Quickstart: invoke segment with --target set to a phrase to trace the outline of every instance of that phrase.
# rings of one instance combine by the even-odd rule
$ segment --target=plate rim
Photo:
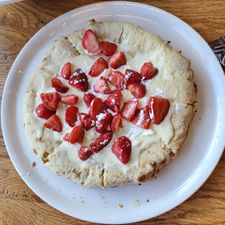
[[[66,214],[79,219],[93,222],[102,223],[113,223],[108,221],[91,218],[82,218],[77,215],[72,214],[67,212],[61,208],[53,205],[52,201],[48,199],[44,196],[40,194],[41,192],[33,187],[26,176],[23,176],[21,170],[17,164],[16,166],[16,161],[9,147],[10,143],[6,135],[7,125],[3,118],[5,113],[5,108],[7,96],[7,92],[10,81],[15,74],[14,72],[16,65],[17,61],[23,56],[24,49],[32,42],[46,29],[53,24],[59,22],[62,18],[67,17],[73,14],[84,10],[90,8],[94,8],[100,6],[108,6],[121,5],[136,6],[145,7],[150,10],[154,10],[167,15],[175,19],[181,23],[193,33],[206,47],[207,44],[209,50],[211,51],[211,55],[214,59],[215,63],[217,64],[217,68],[221,76],[220,78],[225,88],[225,80],[224,76],[223,71],[216,57],[211,49],[206,42],[197,31],[195,31],[192,27],[182,20],[176,16],[164,10],[147,4],[134,2],[120,1],[108,1],[106,2],[99,2],[86,5],[73,9],[55,18],[43,27],[33,35],[30,39],[23,47],[18,54],[11,67],[7,77],[5,83],[2,96],[1,119],[2,132],[5,145],[11,161],[13,165],[17,172],[29,188],[49,205]],[[224,149],[225,143],[225,139],[223,140],[220,139],[220,145],[218,144],[221,149],[217,154],[217,156],[214,160],[214,162],[208,170],[207,173],[202,174],[192,187],[189,191],[182,195],[182,198],[168,205],[166,209],[165,209],[159,213],[155,213],[151,218],[158,216],[176,207],[186,200],[198,190],[209,177],[212,173],[217,165],[220,159]],[[130,218],[125,221],[117,222],[119,224],[129,223],[136,222],[144,220],[149,219],[149,216],[142,217],[139,215],[134,218]],[[225,130],[225,127],[222,128]]]

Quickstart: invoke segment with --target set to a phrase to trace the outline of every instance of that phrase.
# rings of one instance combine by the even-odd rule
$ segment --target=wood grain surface
[[[69,0],[29,0],[9,5],[0,6],[0,93],[2,96],[3,87],[9,70],[18,53],[29,39],[42,27],[47,23],[56,17],[70,10],[87,4],[97,2],[90,0],[75,1]],[[69,225],[76,224],[92,224],[90,223],[78,220],[64,214],[52,208],[44,202],[29,189],[16,172],[8,156],[1,133],[0,136],[0,225],[54,225],[65,224]],[[214,172],[203,186],[194,195],[181,205],[167,213],[151,220],[138,223],[139,224],[160,224],[164,225],[179,224],[185,225],[196,224],[225,224],[225,154],[224,154]],[[155,6],[163,9],[174,14],[184,20],[200,33],[207,41],[211,41],[225,34],[225,0],[213,0],[209,1],[203,0],[188,0],[184,1],[180,0],[146,0],[141,2]]]

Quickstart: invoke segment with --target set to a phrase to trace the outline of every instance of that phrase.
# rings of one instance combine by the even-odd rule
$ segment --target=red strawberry
[[[51,129],[55,131],[60,132],[62,131],[62,125],[59,117],[55,114],[51,116],[44,124],[45,127],[49,129]]]
[[[83,48],[85,48],[88,52],[88,53],[92,55],[96,55],[100,53],[100,48],[99,43],[94,32],[95,31],[93,31],[89,29],[90,30],[85,31],[85,32],[82,39],[82,44]]]
[[[122,125],[122,118],[120,114],[118,113],[116,113],[113,118],[111,124],[112,133],[113,132],[117,132]]]
[[[89,72],[89,75],[93,77],[97,77],[99,75],[106,69],[108,69],[108,63],[101,57],[102,58],[98,58],[94,63],[91,68]]]
[[[96,116],[96,131],[100,133],[104,133],[107,132],[107,129],[112,119],[112,115],[108,112],[103,112]]]
[[[56,111],[58,104],[60,100],[60,95],[56,92],[52,92],[48,93],[41,93],[41,95],[40,96],[43,103],[48,109],[52,111]]]
[[[83,92],[86,92],[88,89],[89,88],[88,79],[84,72],[80,69],[77,69],[73,74],[71,78],[70,76],[69,83],[69,84],[73,86],[75,88]]]
[[[138,111],[135,116],[132,120],[131,122],[140,127],[144,129],[149,129],[151,123],[151,119],[150,119],[148,106],[145,106],[145,107],[139,110]]]
[[[90,144],[90,150],[95,153],[99,152],[100,151],[106,146],[110,143],[111,140],[113,135],[112,132],[108,132],[104,134],[103,134],[96,139],[96,141]]]
[[[78,96],[76,95],[69,95],[61,97],[61,101],[66,104],[71,105],[75,105],[76,104],[78,100]]]
[[[79,113],[79,118],[84,128],[87,130],[92,129],[90,128],[94,127],[95,123],[95,121],[93,121],[89,115],[85,113]]]
[[[69,126],[73,127],[75,124],[77,120],[78,108],[75,106],[72,105],[70,106],[66,109],[65,116],[65,120],[68,124]]]
[[[114,69],[116,69],[121,66],[125,64],[126,64],[126,57],[124,53],[122,52],[118,52],[114,53],[110,58],[109,61],[109,65]]]
[[[51,111],[42,103],[38,105],[35,109],[36,114],[39,118],[46,119],[50,118],[54,113],[55,115],[55,111]]]
[[[153,96],[155,97],[150,97],[149,102],[148,100],[148,105],[150,113],[150,116],[154,124],[160,124],[164,119],[168,112],[170,107],[170,103],[168,99],[158,96]]]
[[[117,45],[113,43],[101,41],[99,43],[101,51],[105,56],[111,56],[115,53],[117,49]]]
[[[80,149],[78,151],[78,156],[82,161],[83,159],[83,161],[88,159],[93,153],[94,152],[90,151],[89,147],[83,146],[84,147],[80,147]]]
[[[126,69],[125,74],[125,82],[126,88],[129,84],[134,83],[140,83],[142,78],[141,74],[135,71],[130,69]]]
[[[131,93],[134,97],[139,99],[143,97],[144,97],[144,96],[146,93],[146,89],[145,85],[138,83],[131,83],[130,85],[129,83],[127,88]]]
[[[122,95],[121,91],[117,90],[114,91],[114,92],[109,95],[108,96],[105,100],[104,102],[105,102],[106,107],[115,112],[119,111],[120,110],[120,106],[122,97]]]
[[[87,106],[89,107],[92,101],[95,97],[96,96],[90,93],[86,93],[88,94],[84,94],[83,99]]]
[[[89,113],[91,117],[91,118],[95,120],[97,115],[103,112],[106,108],[104,102],[99,98],[95,98],[91,103],[90,107],[90,111]]]
[[[151,79],[152,78],[158,73],[158,69],[153,66],[152,63],[144,63],[141,68],[141,72],[140,72],[144,79],[145,80]]]
[[[55,87],[55,90],[61,93],[65,93],[67,92],[69,88],[61,82],[58,78],[54,77],[51,79],[51,85],[54,89]]]
[[[84,130],[82,126],[83,125],[78,125],[74,127],[70,133],[66,133],[63,139],[66,141],[70,142],[72,144],[79,143],[81,144],[83,140],[85,131]]]
[[[117,138],[114,142],[112,146],[112,151],[120,161],[124,164],[128,163],[130,159],[131,153],[131,147],[132,145],[130,140],[125,136],[120,136],[122,137]]]
[[[121,72],[117,71],[113,71],[111,72],[107,75],[107,77],[108,81],[113,85],[117,88],[116,89],[120,90],[123,89],[125,78],[125,77]]]
[[[61,72],[61,76],[65,79],[69,80],[69,79],[71,75],[71,63],[68,62],[62,67]]]
[[[98,79],[94,86],[94,90],[96,93],[107,94],[111,92],[111,91],[106,79],[104,77],[100,77],[99,81]]]
[[[122,117],[128,120],[129,121],[133,120],[132,119],[135,115],[138,103],[138,100],[136,100],[132,99],[134,100],[129,100],[129,101],[125,103],[122,109]]]

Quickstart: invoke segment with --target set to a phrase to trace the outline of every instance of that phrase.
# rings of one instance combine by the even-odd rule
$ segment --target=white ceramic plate
[[[11,159],[19,174],[31,189],[47,203],[61,211],[74,217],[93,222],[117,224],[133,222],[143,220],[157,216],[177,206],[193,194],[207,179],[215,167],[223,151],[225,143],[224,135],[225,131],[225,81],[223,72],[215,56],[205,41],[188,25],[176,17],[162,10],[146,5],[129,2],[120,2],[116,1],[89,5],[71,11],[55,19],[43,28],[25,45],[12,66],[5,85],[2,103],[2,126],[5,143]],[[195,117],[187,139],[177,159],[163,169],[156,180],[147,182],[140,186],[132,185],[102,190],[98,188],[84,188],[54,174],[47,168],[41,165],[29,146],[24,133],[22,109],[26,87],[31,74],[43,57],[51,43],[60,37],[84,26],[88,20],[93,19],[104,21],[118,20],[138,24],[147,30],[157,33],[163,38],[171,41],[172,46],[182,51],[185,56],[191,60],[198,87],[198,112]],[[31,165],[34,160],[38,164],[34,170]],[[117,207],[120,203],[124,208]]]

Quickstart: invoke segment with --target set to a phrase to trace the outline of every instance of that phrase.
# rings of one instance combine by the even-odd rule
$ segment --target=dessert
[[[109,187],[134,183],[139,183],[155,176],[159,169],[175,158],[187,135],[188,129],[196,110],[196,87],[189,61],[158,36],[148,32],[135,25],[119,22],[97,22],[92,19],[84,30],[80,30],[58,40],[51,46],[46,56],[35,70],[32,76],[26,91],[24,110],[25,130],[33,150],[42,160],[44,164],[60,175],[86,186],[94,186]]]

